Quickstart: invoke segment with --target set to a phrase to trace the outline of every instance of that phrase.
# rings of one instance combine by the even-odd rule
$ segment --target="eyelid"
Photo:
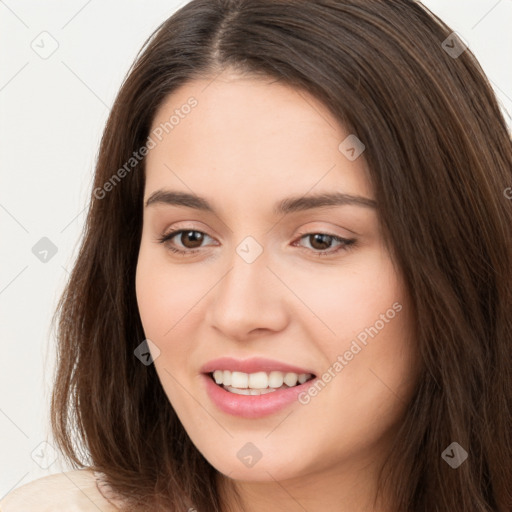
[[[336,226],[340,229],[344,229],[349,234],[345,235],[340,233],[336,233],[332,230],[316,225],[309,228],[301,228],[295,236],[298,237],[310,234],[317,234],[319,233],[338,238],[348,239],[361,236],[361,234],[349,229]],[[202,228],[190,223],[195,221],[183,221],[172,225],[172,227],[165,229],[162,238],[173,232],[182,230],[187,231],[199,231],[213,238],[220,238],[212,229],[208,227]],[[209,231],[213,231],[215,235],[209,234]],[[184,226],[180,227],[183,222]],[[323,221],[319,221],[320,224]]]
[[[302,225],[294,237],[296,239],[306,235],[321,234],[329,236],[335,239],[350,243],[351,244],[359,243],[361,235],[349,229],[333,223],[320,220],[319,221],[315,221]],[[331,225],[326,228],[326,224]]]
[[[156,242],[164,244],[169,242],[173,239],[178,237],[184,232],[192,231],[200,233],[214,240],[216,239],[204,230],[198,229],[194,227],[187,226],[182,228],[180,227],[173,227],[172,229],[166,230],[163,234],[156,237]],[[192,253],[196,252],[205,248],[206,247],[200,247],[195,249],[184,249],[183,252]]]
[[[312,229],[298,233],[293,242],[292,245],[310,254],[314,257],[334,257],[338,256],[340,252],[348,251],[359,244],[358,239],[354,238],[347,238],[321,229]],[[331,238],[339,244],[337,247],[319,251],[305,247],[299,243],[303,239],[316,234],[324,235]],[[169,242],[174,238],[182,234],[183,232],[192,231],[198,232],[214,240],[216,239],[204,231],[190,226],[181,228],[178,226],[173,226],[173,228],[161,236],[157,237],[157,242],[163,244]],[[184,248],[184,249],[174,247],[169,243],[169,250],[183,257],[191,256],[201,251],[207,247],[202,247],[191,249]]]

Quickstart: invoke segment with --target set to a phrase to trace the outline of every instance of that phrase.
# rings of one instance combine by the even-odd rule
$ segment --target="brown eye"
[[[300,245],[303,249],[311,251],[317,256],[324,256],[333,255],[339,251],[346,250],[351,246],[355,244],[356,240],[354,239],[346,239],[338,236],[325,233],[308,233],[301,236],[299,240],[305,239],[309,241],[310,248],[306,246]],[[337,242],[337,247],[333,248],[333,242]]]
[[[167,245],[170,250],[176,253],[184,254],[195,253],[200,249],[205,237],[212,238],[202,232],[197,230],[183,229],[173,231],[164,236],[157,238],[159,242]],[[173,239],[177,239],[180,243],[176,243]]]
[[[182,231],[178,238],[185,248],[193,249],[201,246],[201,244],[204,238],[204,234],[202,232],[193,230],[187,231]]]
[[[206,237],[211,238],[210,236],[198,230],[182,229],[173,231],[159,238],[159,242],[167,245],[170,251],[183,255],[187,255],[195,253],[199,251]],[[308,233],[302,235],[299,240],[306,239],[310,241],[310,248],[302,245],[298,244],[302,249],[307,250],[317,256],[329,256],[344,250],[348,250],[350,246],[355,246],[356,239],[347,239],[326,233]],[[337,242],[337,246],[332,250],[333,242]],[[178,243],[172,239],[177,239]]]
[[[335,237],[329,236],[331,235],[316,233],[318,234],[313,234],[307,235],[311,243],[311,247],[315,249],[323,251],[324,250],[329,249],[331,244]]]

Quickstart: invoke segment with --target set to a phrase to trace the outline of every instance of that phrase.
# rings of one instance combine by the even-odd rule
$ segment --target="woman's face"
[[[382,455],[415,385],[415,354],[411,331],[411,312],[403,284],[385,248],[362,147],[316,98],[275,82],[231,76],[191,82],[172,94],[158,112],[151,127],[154,146],[147,156],[143,230],[136,276],[136,292],[142,322],[163,388],[193,443],[216,469],[236,480],[282,480],[330,471],[357,470]],[[279,387],[283,381],[297,386],[254,395],[247,388]],[[228,391],[216,384],[209,374],[215,370],[218,378],[238,389]],[[338,200],[322,206],[315,198],[338,193]],[[176,230],[185,230],[161,244],[158,239]],[[316,376],[301,384],[301,373]],[[234,361],[209,362],[226,356]],[[343,201],[342,193],[357,198]],[[184,195],[201,197],[193,201]]]

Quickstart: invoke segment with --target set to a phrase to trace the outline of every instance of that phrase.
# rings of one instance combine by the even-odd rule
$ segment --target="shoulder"
[[[63,510],[75,512],[87,512],[91,511],[113,512],[119,510],[112,501],[108,500],[100,490],[101,485],[101,474],[95,472],[90,469],[81,469],[52,475],[40,478],[24,485],[11,492],[0,501],[0,512],[25,512],[29,510],[33,512],[55,512]]]

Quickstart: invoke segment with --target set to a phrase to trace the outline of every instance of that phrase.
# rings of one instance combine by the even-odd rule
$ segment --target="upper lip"
[[[256,357],[242,360],[231,357],[222,357],[210,361],[203,365],[201,369],[201,373],[210,373],[216,370],[222,370],[237,371],[250,374],[262,371],[268,372],[273,371],[280,371],[285,373],[310,374],[314,375],[313,371],[290,364],[261,357]]]

